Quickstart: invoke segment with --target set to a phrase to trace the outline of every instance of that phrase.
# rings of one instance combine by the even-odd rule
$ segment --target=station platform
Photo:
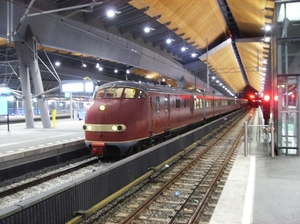
[[[262,144],[253,142],[249,145],[247,157],[245,156],[244,149],[244,143],[241,144],[237,156],[212,217],[209,224],[262,224],[293,224],[300,223],[300,157],[298,156],[276,156],[272,157],[265,145],[270,143]],[[258,108],[254,115],[254,125],[257,124]]]
[[[73,142],[84,141],[84,132],[82,128],[84,121],[82,120],[71,120],[70,118],[66,119],[58,119],[55,123],[51,123],[51,128],[43,128],[41,121],[34,121],[34,128],[26,128],[25,123],[9,124],[11,125],[4,124],[0,125],[0,162],[4,161],[11,160],[21,157],[25,157],[29,154],[39,153],[42,151],[52,150],[55,146],[59,147],[59,145],[65,144],[69,142]]]

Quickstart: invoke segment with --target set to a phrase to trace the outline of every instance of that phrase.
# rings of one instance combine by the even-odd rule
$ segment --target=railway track
[[[228,173],[233,163],[232,161],[236,154],[236,149],[239,144],[243,131],[244,120],[241,119],[224,127],[209,135],[203,140],[193,144],[193,147],[184,154],[176,161],[153,175],[146,181],[133,189],[109,205],[101,210],[84,223],[166,223],[189,223],[208,222],[212,214],[218,198],[226,180]],[[71,221],[68,223],[76,223]]]
[[[11,195],[23,190],[37,185],[55,178],[65,175],[80,169],[87,166],[94,164],[98,162],[98,158],[92,158],[92,159],[84,161],[75,165],[68,166],[51,173],[38,177],[37,178],[24,183],[16,184],[15,185],[1,191],[0,192],[0,198]]]

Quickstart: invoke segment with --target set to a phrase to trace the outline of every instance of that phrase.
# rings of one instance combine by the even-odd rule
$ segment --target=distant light
[[[102,71],[103,69],[104,68],[100,66],[98,69],[100,70],[98,71]]]
[[[128,75],[130,73],[129,69],[127,69],[126,72]]]
[[[84,63],[82,63],[82,67],[86,68],[88,66]]]
[[[167,44],[170,44],[172,41],[169,37],[166,41]]]
[[[270,37],[265,37],[263,40],[266,42],[270,42]]]
[[[182,51],[184,52],[186,49],[186,47],[182,47],[181,50]]]
[[[150,32],[150,28],[148,26],[144,28],[144,32],[149,33]]]
[[[56,66],[60,66],[62,64],[58,61],[56,62],[55,63]]]
[[[271,25],[267,25],[263,28],[267,31],[270,31],[271,29]]]
[[[192,53],[191,55],[192,57],[196,57],[198,55],[196,53]]]
[[[115,68],[114,73],[118,73],[118,70],[116,69]]]
[[[96,65],[96,68],[98,68],[98,70],[100,66],[98,62]]]
[[[265,95],[264,97],[264,101],[267,102],[270,100],[270,96],[269,95]]]
[[[107,12],[107,16],[111,18],[115,16],[115,11],[113,10],[108,10]]]

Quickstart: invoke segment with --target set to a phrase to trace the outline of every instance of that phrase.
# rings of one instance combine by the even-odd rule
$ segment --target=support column
[[[50,117],[49,115],[47,102],[45,99],[44,90],[42,80],[38,63],[37,53],[36,46],[36,38],[32,36],[28,36],[27,41],[31,49],[29,52],[30,57],[29,62],[32,79],[34,86],[35,93],[38,97],[37,101],[39,110],[40,110],[40,114],[42,122],[44,128],[50,128],[51,126]]]
[[[19,67],[20,75],[20,79],[22,87],[23,103],[24,107],[26,128],[33,128],[34,126],[34,119],[32,106],[31,91],[29,73],[29,69],[25,63],[24,62],[24,57],[26,57],[26,54],[24,55],[23,51],[17,47],[18,43],[17,45],[16,43],[16,48],[20,50],[18,50],[19,63],[20,69]]]

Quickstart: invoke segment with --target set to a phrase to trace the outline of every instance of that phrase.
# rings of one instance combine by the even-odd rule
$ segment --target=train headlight
[[[92,130],[92,126],[91,125],[87,125],[86,128],[86,130],[91,131]]]
[[[119,132],[123,130],[123,129],[122,125],[113,125],[112,128],[113,131],[119,131]]]
[[[106,106],[104,105],[100,105],[99,108],[100,111],[104,111],[106,108]]]

